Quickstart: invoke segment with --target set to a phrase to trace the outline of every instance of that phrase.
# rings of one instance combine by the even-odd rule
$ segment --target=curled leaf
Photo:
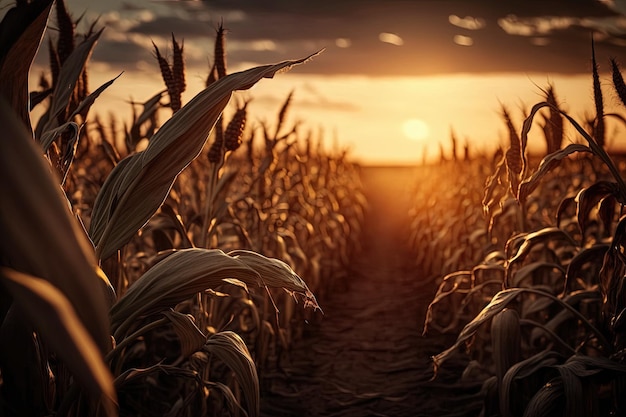
[[[531,176],[520,183],[517,194],[517,198],[522,204],[526,202],[527,197],[534,191],[545,176],[560,164],[563,159],[573,153],[578,152],[591,152],[590,148],[581,144],[571,144],[566,147],[544,157],[541,162],[537,170]]]

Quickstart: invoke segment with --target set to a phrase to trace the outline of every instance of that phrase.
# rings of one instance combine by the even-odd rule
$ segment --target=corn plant
[[[185,84],[180,77],[167,86],[173,115],[158,130],[144,126],[145,122],[156,123],[154,114],[163,92],[146,102],[142,114],[133,120],[134,131],[126,137],[123,157],[115,143],[103,141],[95,152],[84,129],[91,105],[116,79],[88,94],[86,63],[102,31],[89,30],[82,41],[76,44],[75,25],[61,1],[56,3],[59,32],[56,48],[50,40],[52,84],[29,96],[26,83],[31,62],[43,36],[53,1],[18,2],[1,23],[4,49],[0,61],[1,123],[6,127],[2,144],[2,187],[6,197],[0,205],[3,236],[1,241],[2,315],[0,351],[2,410],[6,415],[136,415],[189,415],[238,414],[259,415],[259,385],[255,362],[241,337],[230,331],[210,332],[197,326],[195,317],[180,311],[200,294],[230,284],[244,289],[278,287],[302,296],[306,305],[317,307],[316,299],[302,279],[284,262],[247,250],[223,250],[189,246],[155,253],[148,266],[130,283],[122,261],[124,252],[137,249],[132,241],[168,198],[179,175],[200,153],[234,90],[248,89],[256,83],[309,58],[263,66],[221,77],[184,105],[176,101]],[[89,183],[72,171],[92,164],[103,182],[100,187],[80,187]],[[31,106],[47,102],[48,108],[33,131],[28,112]],[[171,72],[182,72],[182,48],[173,37],[175,59]],[[144,135],[148,142],[143,151],[133,146]],[[95,197],[83,195],[89,190]]]
[[[619,415],[624,413],[623,386],[626,369],[623,358],[623,330],[619,323],[622,312],[622,285],[624,265],[621,253],[625,221],[622,215],[626,188],[617,165],[605,149],[604,113],[595,53],[593,53],[593,80],[596,116],[587,130],[573,118],[559,108],[552,87],[546,91],[546,101],[534,105],[526,116],[519,136],[507,112],[504,117],[510,130],[511,146],[502,156],[494,174],[487,184],[484,202],[491,230],[496,230],[504,221],[492,214],[513,198],[516,204],[513,218],[514,228],[496,260],[498,275],[493,281],[496,292],[462,329],[453,346],[433,357],[435,371],[462,347],[474,347],[473,357],[484,370],[483,393],[485,400],[481,415],[489,416],[588,415]],[[549,110],[542,126],[549,153],[531,174],[529,169],[526,147],[533,124],[543,109]],[[441,286],[438,295],[441,299],[460,295],[464,303],[469,293],[480,292],[483,284],[475,274],[487,266],[486,261],[468,271],[461,271],[444,277],[444,282],[461,282],[466,286],[450,289],[445,295]],[[561,149],[563,121],[569,122],[585,143],[573,143]],[[619,90],[621,75],[613,60],[614,87]],[[437,297],[429,308],[429,315],[436,315]],[[574,162],[566,158],[578,154],[585,155]],[[545,217],[548,209],[555,213],[552,219]]]

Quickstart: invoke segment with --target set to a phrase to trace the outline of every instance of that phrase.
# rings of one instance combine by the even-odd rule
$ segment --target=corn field
[[[249,126],[245,103],[240,103],[230,120],[224,120],[223,111],[233,100],[232,95],[312,57],[227,74],[223,28],[216,31],[214,62],[204,89],[184,104],[180,94],[186,90],[184,44],[172,36],[173,60],[169,63],[155,44],[155,70],[161,72],[165,88],[143,103],[130,106],[132,123],[120,129],[123,120],[90,115],[91,106],[106,89],[114,88],[115,78],[92,91],[88,83],[88,60],[103,30],[94,27],[80,34],[63,2],[42,1],[15,5],[2,21],[4,51],[1,74],[3,142],[2,267],[2,415],[259,415],[260,386],[268,369],[274,369],[283,354],[301,336],[304,323],[321,312],[314,295],[333,291],[358,243],[354,238],[361,224],[365,202],[359,188],[357,173],[343,153],[331,154],[318,145],[322,139],[304,135],[288,120],[289,96],[278,113],[277,123]],[[28,92],[28,72],[50,15],[55,16],[59,34],[47,36],[50,58],[49,72],[41,75],[38,91]],[[40,119],[32,123],[28,112],[38,105],[47,107]]]
[[[556,86],[546,86],[543,100],[517,115],[502,106],[500,123],[506,128],[508,143],[496,151],[457,158],[455,137],[452,157],[410,168],[363,167],[353,162],[347,149],[327,149],[323,138],[290,118],[295,92],[286,96],[273,121],[258,121],[248,110],[249,98],[238,93],[312,59],[323,59],[319,51],[297,59],[229,72],[227,32],[221,23],[215,30],[204,87],[186,102],[187,78],[184,42],[172,34],[169,44],[152,43],[153,69],[163,80],[161,90],[128,105],[125,114],[101,115],[92,106],[116,86],[117,77],[92,89],[88,62],[104,29],[95,23],[83,30],[62,1],[38,0],[14,4],[0,23],[0,185],[0,415],[14,416],[504,416],[625,416],[625,252],[626,157],[608,149],[606,121],[610,118],[626,124],[623,114],[605,112],[596,57],[592,46],[593,117],[581,122],[560,109]],[[31,92],[31,66],[39,49],[47,50],[50,61]],[[626,89],[618,63],[611,59],[612,87],[626,107]],[[528,152],[528,140],[545,143],[544,155]]]

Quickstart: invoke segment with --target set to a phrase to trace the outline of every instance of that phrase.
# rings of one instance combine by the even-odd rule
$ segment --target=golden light
[[[420,141],[425,139],[429,137],[430,131],[429,126],[422,119],[409,119],[404,122],[402,127],[404,135],[411,140]]]

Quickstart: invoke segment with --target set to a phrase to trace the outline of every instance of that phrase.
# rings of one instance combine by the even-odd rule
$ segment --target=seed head
[[[246,123],[247,101],[243,107],[238,109],[233,117],[229,123],[226,129],[224,136],[224,145],[225,149],[229,151],[233,151],[239,148],[242,142],[242,138]]]
[[[57,44],[58,55],[61,64],[64,62],[74,49],[74,24],[71,17],[66,9],[64,0],[60,0],[56,2],[57,22],[59,29],[59,36]]]
[[[614,87],[622,103],[626,106],[626,83],[625,83],[619,68],[619,66],[615,59],[611,59],[612,71],[612,75]]]
[[[172,33],[173,56],[173,61],[172,70],[176,92],[180,95],[186,90],[185,73],[185,67],[183,53],[184,45],[184,41],[179,44],[177,43],[173,34]]]
[[[220,23],[217,32],[214,51],[214,56],[215,66],[217,73],[218,79],[226,76],[226,64],[225,41],[225,30],[222,23]]]
[[[207,157],[210,163],[216,164],[219,163],[222,158],[223,150],[222,152],[223,144],[223,140],[220,140],[220,138],[216,137],[216,139],[213,143],[209,149]]]

